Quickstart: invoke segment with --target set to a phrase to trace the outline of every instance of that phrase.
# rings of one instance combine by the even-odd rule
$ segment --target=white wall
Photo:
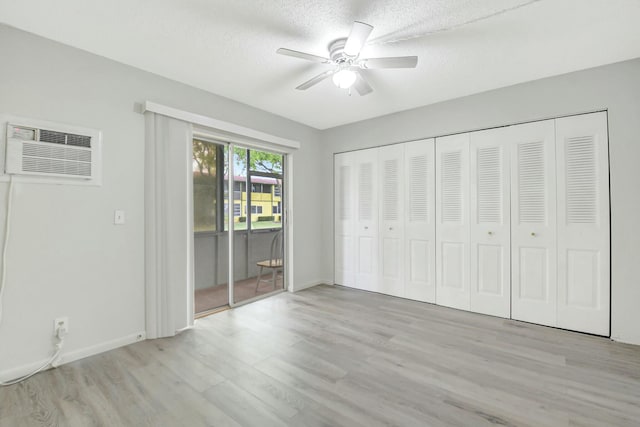
[[[319,184],[315,178],[321,172],[317,163],[319,131],[285,119],[209,93],[5,26],[0,24],[0,112],[99,129],[103,131],[103,185],[99,187],[62,186],[38,184],[16,184],[3,318],[0,328],[0,373],[18,373],[19,368],[46,359],[52,347],[53,319],[58,316],[70,316],[70,329],[65,354],[75,357],[130,341],[145,329],[143,204],[144,116],[136,112],[136,104],[148,100],[248,127],[301,142],[303,147],[295,153],[293,208],[296,220],[294,224],[295,263],[295,288],[324,280],[321,249],[308,243],[321,240],[320,215],[313,197]],[[123,226],[113,226],[113,209],[125,209],[127,223]],[[7,185],[3,181],[0,185],[0,224],[4,224],[4,215]]]
[[[321,135],[321,145],[324,149],[322,161],[325,175],[332,175],[332,157],[333,153],[520,122],[603,109],[608,109],[610,142],[612,278],[612,338],[624,342],[640,344],[640,222],[640,192],[638,188],[640,181],[640,59],[625,62],[518,85],[415,109],[328,130]],[[332,228],[332,186],[327,185],[322,204],[324,208],[324,229]],[[327,271],[332,272],[333,252],[332,233],[325,233],[324,253],[328,254],[325,260]]]

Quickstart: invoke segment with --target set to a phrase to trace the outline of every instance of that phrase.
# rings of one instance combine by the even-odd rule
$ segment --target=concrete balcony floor
[[[195,290],[195,311],[196,315],[201,313],[228,305],[228,283],[215,286]],[[236,281],[234,286],[235,300],[237,302],[243,301],[261,295],[267,294],[274,291],[274,286],[270,283],[262,281],[256,292],[256,285],[257,277],[252,277],[242,280]],[[283,289],[283,276],[281,271],[276,276],[276,283],[275,290]],[[271,272],[266,270],[263,275],[263,279],[271,279]]]

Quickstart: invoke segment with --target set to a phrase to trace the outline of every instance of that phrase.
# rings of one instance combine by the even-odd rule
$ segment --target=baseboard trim
[[[319,285],[324,285],[322,284],[328,285],[326,284],[331,285],[333,284],[333,280],[327,279],[323,279],[319,280],[306,283],[301,285],[293,286],[291,291],[294,292],[302,291],[302,290],[306,289]]]
[[[66,364],[81,359],[98,354],[121,347],[146,339],[146,334],[144,331],[118,338],[91,346],[68,352],[63,351],[58,365]],[[38,368],[49,359],[50,355],[47,358],[0,372],[0,379],[7,381],[27,374]],[[53,354],[53,347],[50,352]]]
[[[640,338],[638,338],[632,337],[631,339],[624,337],[626,338],[624,338],[617,336],[611,335],[611,340],[618,342],[623,344],[636,345],[640,346]]]

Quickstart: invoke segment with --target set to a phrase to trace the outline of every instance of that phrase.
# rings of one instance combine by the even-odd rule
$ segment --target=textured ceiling
[[[140,68],[253,106],[317,128],[323,129],[496,88],[640,56],[640,0],[374,0],[108,0],[0,0],[0,22]],[[336,88],[329,79],[305,91],[294,90],[296,86],[326,69],[327,65],[308,62],[275,54],[277,48],[284,47],[327,57],[327,45],[336,38],[346,37],[354,19],[375,26],[361,57],[416,55],[420,58],[416,69],[365,71],[375,92],[363,97]]]

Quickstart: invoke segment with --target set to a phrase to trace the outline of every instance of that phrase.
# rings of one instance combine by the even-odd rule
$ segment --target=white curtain
[[[146,326],[147,338],[156,338],[172,336],[177,332],[192,325],[194,316],[193,297],[193,275],[192,168],[192,125],[187,122],[150,112],[145,112],[146,130],[145,157],[145,275],[146,297]]]

